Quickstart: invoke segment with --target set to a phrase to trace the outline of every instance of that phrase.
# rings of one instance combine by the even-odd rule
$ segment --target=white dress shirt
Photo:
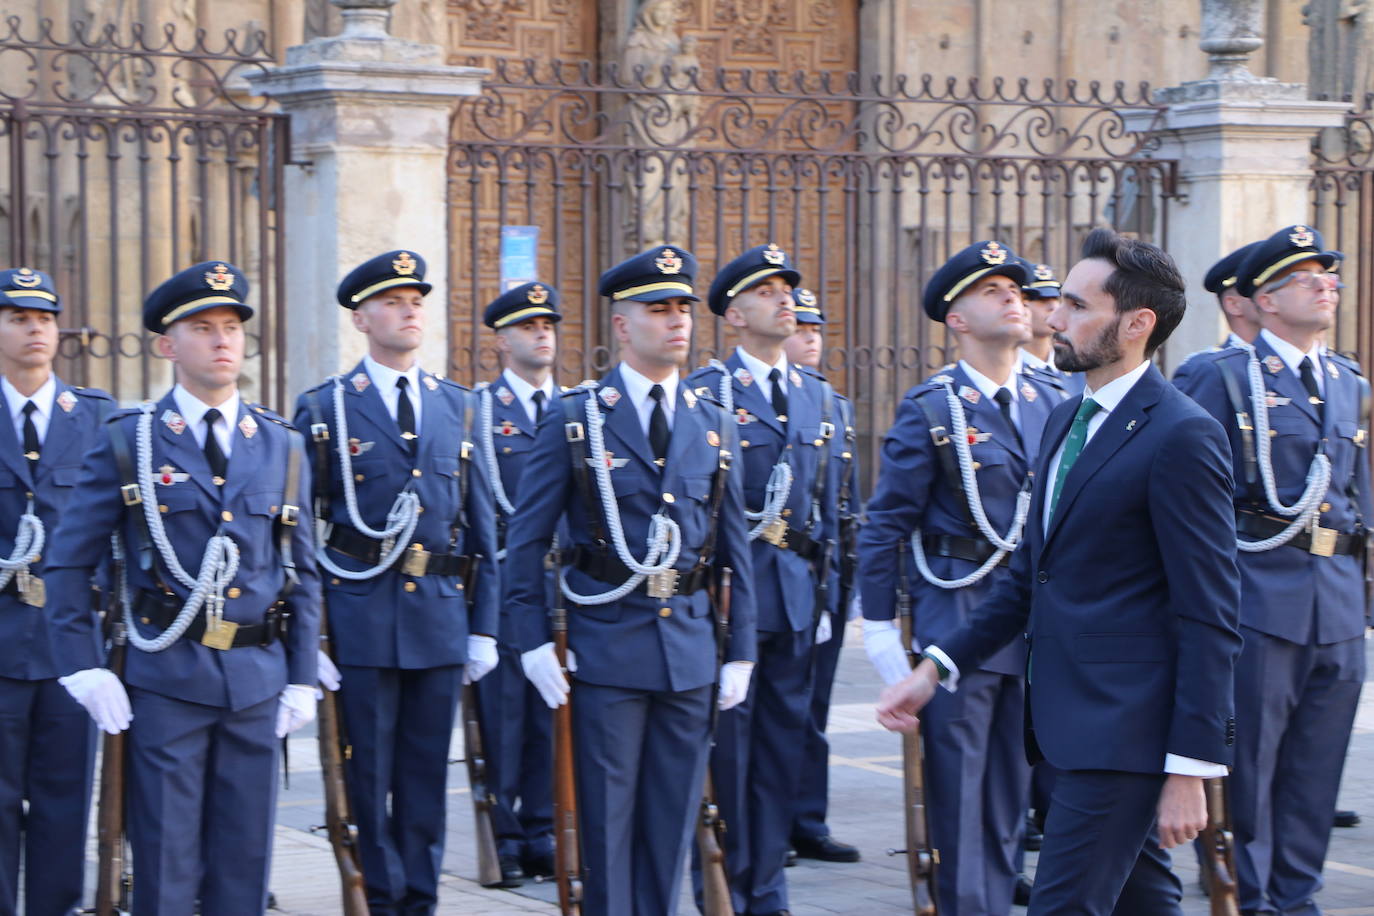
[[[0,376],[0,386],[16,432],[16,437],[22,449],[24,416],[23,407],[28,401],[33,400],[36,409],[31,414],[40,444],[45,440],[54,405],[56,393],[55,376],[50,373],[43,385],[31,396],[26,397],[19,392],[6,377]]]
[[[404,373],[380,364],[369,355],[364,357],[364,368],[377,389],[392,420],[397,420],[399,390],[396,383],[399,378],[404,376],[408,380],[407,395],[411,404],[415,420],[415,432],[418,437],[421,431],[422,400],[420,396],[418,386],[420,381],[418,364],[414,364]]]
[[[1020,405],[1020,396],[1015,384],[1016,374],[1015,368],[1006,381],[1000,384],[992,380],[976,370],[966,361],[961,359],[959,365],[983,396],[995,403],[997,390],[1005,387],[1011,394],[1010,412],[1018,434],[1021,426]]]
[[[236,387],[228,399],[218,405],[208,405],[193,395],[179,383],[173,388],[173,399],[188,428],[192,433],[198,446],[204,450],[206,427],[204,420],[204,414],[214,406],[222,414],[213,427],[216,438],[226,459],[231,456],[233,439],[231,434],[239,411],[240,395]]]
[[[1267,329],[1261,329],[1260,334],[1293,374],[1297,378],[1301,377],[1299,366],[1303,358],[1311,359],[1314,374],[1319,393],[1324,397],[1325,393],[1325,375],[1322,362],[1322,345],[1314,344],[1311,350],[1305,353],[1292,344],[1274,334]]]
[[[788,380],[789,368],[785,352],[774,365],[769,365],[746,351],[741,347],[737,347],[737,352],[746,369],[750,372],[763,397],[771,403],[772,395],[772,384],[769,376],[773,369],[779,369],[782,392],[786,395],[789,390]]]
[[[654,385],[661,385],[665,395],[662,401],[670,432],[673,426],[676,402],[676,393],[679,382],[678,370],[674,369],[669,377],[661,382],[655,382],[633,369],[627,363],[621,362],[620,369],[622,382],[626,389],[623,393],[630,401],[637,413],[642,429],[647,439],[650,421],[655,402],[650,395],[650,391]]]
[[[545,393],[544,404],[546,410],[551,406],[554,400],[554,386],[551,374],[545,381],[543,385],[537,388],[513,372],[505,371],[502,376],[503,383],[509,388],[519,401],[532,424],[537,422],[537,410],[532,397],[537,390]]]

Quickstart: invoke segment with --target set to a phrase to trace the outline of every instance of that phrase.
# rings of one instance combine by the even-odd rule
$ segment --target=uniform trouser
[[[1060,771],[1055,783],[1028,916],[1181,916],[1182,886],[1171,870],[1168,853],[1159,848],[1154,827],[1159,796],[1165,775],[1103,771]]]
[[[449,747],[462,683],[462,665],[418,669],[341,666],[343,722],[352,752],[347,775],[370,911],[375,916],[432,913],[436,906],[445,835]]]
[[[845,628],[842,622],[836,621],[831,640],[816,647],[810,713],[802,756],[801,781],[791,833],[792,838],[816,840],[830,835],[826,821],[828,802],[828,772],[829,744],[826,733],[834,680],[842,648]]]
[[[185,916],[197,911],[204,916],[248,916],[265,912],[277,789],[276,697],[238,711],[187,702],[130,687],[133,720],[129,732],[126,770],[129,793],[128,830],[132,854],[134,916]]]
[[[571,693],[574,754],[584,876],[583,916],[668,916],[676,911],[686,849],[701,796],[708,739],[710,686],[678,692],[655,692],[575,682]]]
[[[1245,913],[1319,914],[1313,898],[1322,886],[1321,871],[1329,841],[1340,782],[1365,670],[1364,641],[1358,638],[1324,646],[1296,644],[1243,627],[1244,642],[1236,672],[1236,763],[1230,787],[1241,911]]]
[[[482,711],[488,781],[497,803],[491,814],[500,856],[542,855],[553,852],[551,711],[523,673],[518,651],[501,645],[499,666],[477,684]]]
[[[760,632],[758,640],[758,656],[746,701],[720,715],[711,765],[720,813],[726,824],[725,849],[728,876],[736,912],[771,912],[789,908],[784,870],[800,777],[802,748],[809,720],[812,628],[797,632]],[[699,864],[694,855],[693,880],[699,903],[701,894]]]
[[[964,916],[1003,916],[1010,911],[1017,873],[1016,856],[1022,838],[1029,774],[1023,738],[1024,680],[1019,677],[977,670],[961,678],[957,692],[939,691],[922,716],[928,788],[928,807],[932,844],[941,852],[937,882],[940,911]]]
[[[20,851],[25,861],[25,911],[35,915],[68,913],[81,902],[86,831],[95,743],[95,727],[86,712],[55,679],[27,680],[0,678],[0,916],[12,916],[17,912]]]

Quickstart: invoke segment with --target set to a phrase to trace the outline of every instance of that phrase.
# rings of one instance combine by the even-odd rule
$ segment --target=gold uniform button
[[[159,510],[162,514],[168,512],[168,506],[164,504],[159,504]]]
[[[223,510],[221,513],[221,519],[225,522],[232,522],[234,518],[233,513],[229,510]]]
[[[511,453],[511,447],[508,446],[503,448],[503,453],[507,454]]]
[[[976,471],[981,469],[982,466],[980,462],[972,462],[972,469]]]
[[[274,505],[269,508],[269,514],[276,515],[279,507]]]
[[[823,439],[818,438],[812,441],[815,447],[821,447],[823,444]]]
[[[666,606],[660,608],[658,613],[661,618],[666,618],[671,617],[672,613],[672,609]]]
[[[741,440],[741,446],[745,448],[750,446],[750,440]]]
[[[413,477],[418,478],[422,476],[422,470],[418,469],[412,469],[411,473]]]
[[[1323,502],[1320,507],[1320,512],[1325,513],[1331,511],[1331,504],[1328,502]]]
[[[241,589],[237,587],[231,587],[226,592],[227,597],[231,599],[238,599],[241,595]]]
[[[140,622],[146,625],[151,624],[151,619],[145,616],[140,618]]]
[[[359,473],[355,473],[354,477],[356,482],[361,482],[365,479],[363,474]]]
[[[789,508],[784,508],[780,514],[784,517],[790,517],[793,511]]]
[[[403,590],[408,593],[412,593],[416,591],[417,587],[416,583],[412,581],[406,581],[403,586]]]
[[[666,492],[662,494],[662,501],[665,503],[670,505],[675,503],[675,498],[674,494]]]
[[[336,586],[340,584],[340,579],[336,577],[332,577],[329,584]]]

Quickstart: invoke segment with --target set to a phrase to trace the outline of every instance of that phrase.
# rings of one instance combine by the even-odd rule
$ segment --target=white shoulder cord
[[[45,530],[41,521],[35,513],[33,496],[29,496],[25,511],[20,517],[14,540],[14,548],[9,559],[0,558],[0,590],[4,589],[12,578],[18,577],[18,587],[21,594],[28,589],[29,566],[38,560],[45,542]]]
[[[513,516],[515,509],[505,490],[500,471],[499,463],[496,456],[493,429],[493,410],[492,397],[489,384],[483,381],[475,389],[479,396],[479,423],[478,436],[479,446],[483,452],[491,492],[499,510],[509,518]],[[497,561],[505,560],[506,549],[501,547],[496,556]]]
[[[618,558],[633,574],[626,582],[611,591],[591,596],[578,595],[572,591],[560,573],[560,587],[568,600],[580,605],[603,605],[617,601],[630,593],[647,577],[673,569],[681,549],[681,527],[662,510],[652,516],[645,560],[642,564],[634,559],[627,546],[606,458],[603,430],[604,420],[594,393],[589,391],[586,398],[585,409],[587,424],[586,435],[597,489],[608,530]]]
[[[745,510],[746,519],[758,522],[748,533],[748,540],[753,541],[760,537],[764,531],[779,520],[788,500],[793,482],[793,473],[790,465],[781,458],[771,469],[767,483],[765,500],[761,511]],[[708,366],[721,372],[721,380],[719,389],[720,399],[729,420],[735,420],[731,372],[720,360],[711,359]]]
[[[418,494],[410,490],[404,490],[397,495],[387,516],[385,529],[375,530],[366,524],[359,513],[350,450],[342,378],[336,374],[332,379],[334,386],[333,402],[336,431],[336,448],[341,464],[341,480],[350,524],[364,536],[382,541],[379,563],[365,570],[351,570],[341,567],[328,555],[325,538],[319,538],[316,547],[317,558],[320,564],[336,577],[356,581],[374,578],[389,569],[409,546],[411,537],[418,523],[420,504]]]
[[[1238,537],[1237,546],[1240,551],[1255,553],[1271,550],[1288,543],[1304,528],[1310,525],[1317,515],[1331,481],[1331,466],[1329,457],[1320,451],[1315,455],[1309,468],[1304,491],[1294,505],[1286,506],[1279,501],[1272,463],[1268,406],[1264,382],[1255,348],[1250,344],[1237,345],[1249,351],[1248,373],[1255,429],[1257,463],[1262,479],[1269,508],[1277,514],[1295,518],[1284,530],[1268,538],[1257,541],[1248,541]]]
[[[238,573],[240,559],[239,548],[229,536],[218,532],[207,541],[197,578],[192,578],[182,566],[167,536],[158,504],[152,473],[152,402],[143,402],[137,422],[136,443],[136,476],[149,535],[171,575],[183,586],[192,591],[172,624],[154,639],[147,639],[140,634],[134,623],[133,603],[125,598],[125,622],[130,644],[143,652],[161,652],[173,645],[186,630],[203,605],[206,612],[206,633],[213,633],[218,629],[223,616],[224,590]]]
[[[954,448],[969,509],[981,535],[997,549],[977,570],[957,580],[940,579],[930,570],[924,550],[921,529],[917,528],[911,536],[911,544],[916,564],[924,579],[931,584],[944,589],[956,589],[968,587],[980,581],[997,566],[1005,555],[1016,550],[1020,543],[1031,500],[1030,487],[1023,485],[1018,495],[1013,519],[1005,539],[992,528],[983,508],[969,446],[966,417],[951,384],[947,382],[942,384],[945,390],[951,419],[950,439]]]

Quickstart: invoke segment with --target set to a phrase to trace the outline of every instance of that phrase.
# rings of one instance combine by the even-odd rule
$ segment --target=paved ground
[[[858,845],[864,855],[861,864],[843,865],[805,862],[788,872],[795,916],[908,914],[912,912],[902,859],[884,855],[885,849],[903,844],[900,805],[900,749],[898,739],[875,725],[871,709],[879,684],[859,644],[858,631],[851,629],[839,670],[832,721],[832,796],[830,824],[836,837]],[[314,739],[302,736],[291,743],[291,787],[281,793],[272,885],[281,910],[293,916],[328,916],[339,913],[337,872],[327,842],[309,829],[322,822],[322,800]],[[1319,899],[1327,916],[1374,916],[1374,685],[1366,685],[1340,805],[1361,811],[1366,822],[1360,828],[1335,830],[1326,872],[1327,887]],[[488,890],[476,885],[470,809],[463,766],[455,765],[450,779],[449,835],[439,913],[496,915],[557,912],[551,885],[529,885],[515,891]],[[1187,889],[1185,912],[1190,916],[1207,914],[1206,901],[1197,890],[1195,869],[1190,856],[1180,855],[1176,865]],[[1374,643],[1369,643],[1370,670],[1374,673]],[[683,914],[694,912],[684,898]]]

